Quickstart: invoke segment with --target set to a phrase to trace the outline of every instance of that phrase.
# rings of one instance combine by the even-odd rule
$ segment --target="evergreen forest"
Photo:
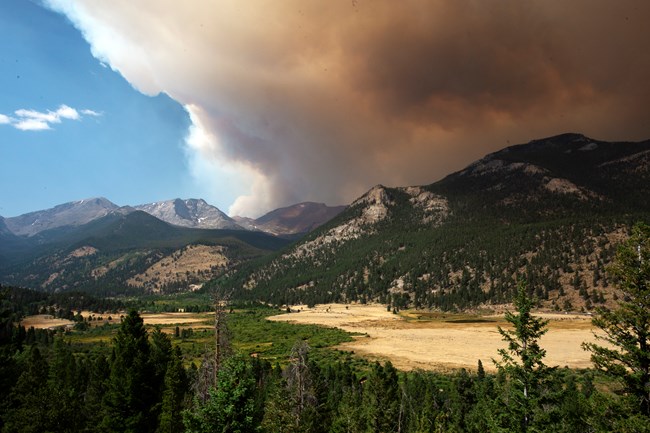
[[[399,371],[389,362],[366,362],[348,354],[330,351],[318,336],[326,330],[313,330],[288,342],[288,332],[283,332],[285,348],[278,357],[251,356],[237,344],[244,333],[235,326],[235,316],[254,315],[255,306],[248,304],[249,312],[235,312],[218,302],[212,347],[206,345],[199,360],[181,342],[184,335],[169,335],[156,328],[146,328],[136,308],[124,314],[108,343],[79,344],[71,336],[91,330],[55,331],[20,327],[17,322],[26,312],[23,305],[42,305],[48,301],[31,292],[3,288],[0,321],[0,431],[6,432],[417,432],[650,432],[650,235],[650,227],[639,223],[619,248],[609,274],[624,295],[613,308],[599,307],[593,322],[602,332],[603,344],[585,344],[585,350],[591,351],[594,369],[578,370],[546,366],[543,338],[548,323],[531,313],[536,304],[534,284],[522,278],[516,283],[514,310],[505,315],[511,327],[499,330],[506,347],[485,357],[495,364],[495,373],[488,372],[480,359],[472,372],[464,369],[452,372]],[[72,307],[80,299],[68,299]],[[100,308],[124,307],[117,304]]]

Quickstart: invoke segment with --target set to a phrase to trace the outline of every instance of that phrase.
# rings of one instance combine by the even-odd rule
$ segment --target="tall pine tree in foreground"
[[[151,410],[156,398],[153,369],[150,360],[150,353],[151,349],[146,330],[142,319],[134,309],[124,319],[114,340],[114,349],[110,366],[111,370],[107,386],[107,391],[103,399],[104,415],[101,427],[103,431],[114,432],[135,432],[142,433],[155,431],[157,420]]]
[[[258,430],[255,403],[256,382],[251,364],[248,359],[240,356],[233,356],[228,358],[222,363],[222,367],[219,372],[217,386],[209,388],[209,397],[206,402],[195,401],[195,408],[184,412],[183,419],[186,433],[210,433],[214,432],[231,433],[253,433]]]
[[[534,413],[540,405],[541,392],[544,379],[547,377],[549,370],[543,362],[546,351],[539,346],[539,340],[547,331],[548,321],[532,315],[531,311],[534,305],[533,300],[528,296],[525,282],[520,282],[517,295],[514,303],[518,314],[506,311],[505,318],[513,327],[512,331],[498,328],[503,340],[508,344],[507,348],[498,350],[501,361],[493,360],[498,370],[508,378],[508,391],[505,398],[507,416],[501,420],[510,427],[523,432],[527,431],[534,421]]]
[[[584,343],[582,347],[592,352],[592,360],[595,366],[609,375],[622,381],[628,394],[634,398],[638,411],[645,416],[650,416],[650,237],[650,226],[638,222],[633,228],[630,238],[619,247],[615,260],[609,271],[619,280],[618,287],[624,295],[616,309],[599,308],[592,323],[603,331],[605,335],[595,335],[598,339],[605,342],[608,346],[603,346],[593,343]]]
[[[188,381],[186,372],[183,366],[182,354],[180,349],[177,345],[173,350],[171,359],[168,363],[167,369],[164,378],[164,389],[162,397],[162,405],[158,433],[171,433],[184,431],[182,416],[183,404],[188,386],[187,381]]]

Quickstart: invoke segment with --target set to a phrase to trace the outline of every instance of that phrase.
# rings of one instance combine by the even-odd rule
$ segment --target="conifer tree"
[[[50,422],[56,431],[80,431],[84,422],[82,408],[83,401],[79,397],[86,388],[86,381],[80,377],[85,375],[79,371],[80,367],[74,357],[70,346],[60,338],[56,338],[54,345],[54,352],[49,370],[48,395],[51,402],[49,414]]]
[[[182,355],[179,347],[177,345],[173,351],[171,359],[168,364],[164,380],[164,389],[162,399],[162,406],[158,433],[168,433],[181,432],[183,429],[182,415],[183,403],[187,390],[187,375],[182,363]]]
[[[150,384],[155,397],[156,404],[152,409],[152,417],[159,418],[161,408],[160,404],[163,398],[163,394],[165,387],[165,378],[169,363],[172,358],[172,347],[171,340],[167,334],[163,333],[158,326],[150,333],[150,350],[151,378],[152,382]]]
[[[102,428],[110,432],[148,432],[155,431],[157,421],[152,415],[151,409],[155,403],[156,395],[151,385],[153,376],[150,359],[150,346],[142,319],[136,310],[132,310],[124,319],[114,340],[114,353],[111,364],[111,370],[108,382],[106,394],[103,399],[105,412],[102,423]]]
[[[110,372],[110,366],[106,358],[103,353],[96,353],[89,361],[88,383],[84,395],[84,401],[83,410],[87,425],[86,431],[93,432],[102,421],[103,399],[106,394]]]
[[[49,401],[47,383],[49,368],[47,361],[42,355],[38,347],[34,345],[30,350],[26,367],[18,379],[10,397],[12,410],[8,415],[6,423],[3,427],[3,432],[40,432],[50,430],[49,413]]]
[[[622,381],[628,393],[635,397],[638,411],[645,416],[650,416],[650,226],[639,222],[633,228],[630,238],[619,247],[614,263],[608,270],[619,280],[618,287],[625,295],[616,309],[598,308],[592,323],[606,334],[595,336],[606,343],[608,347],[592,343],[584,343],[583,348],[592,352],[591,359],[595,366],[609,375]]]
[[[541,385],[549,370],[543,362],[546,351],[540,347],[538,341],[547,331],[547,321],[532,315],[533,300],[528,296],[525,282],[520,282],[516,298],[514,302],[518,314],[507,311],[504,318],[513,326],[514,330],[504,330],[499,326],[498,330],[504,341],[508,344],[507,348],[498,350],[501,361],[493,360],[499,372],[509,378],[509,390],[507,398],[508,410],[516,417],[521,431],[526,431],[533,421],[533,413],[539,402]]]
[[[367,431],[376,433],[383,432],[397,431],[397,427],[399,422],[399,388],[397,371],[388,360],[383,367],[378,363],[374,364],[368,379],[364,385],[364,405],[367,412]]]
[[[184,411],[184,424],[188,433],[209,433],[213,432],[238,433],[257,432],[255,408],[255,381],[250,362],[240,356],[232,356],[224,361],[218,375],[218,387],[210,387],[209,392],[209,397],[205,403],[196,400],[197,407],[192,411]]]
[[[293,402],[287,391],[288,386],[285,379],[280,377],[275,379],[271,387],[268,398],[265,403],[264,414],[261,426],[264,431],[270,433],[293,433],[296,429],[296,422],[293,411]]]

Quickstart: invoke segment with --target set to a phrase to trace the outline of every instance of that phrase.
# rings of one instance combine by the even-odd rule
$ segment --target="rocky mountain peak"
[[[371,224],[376,223],[384,219],[388,215],[389,207],[395,204],[391,198],[387,188],[380,184],[375,186],[351,204],[351,207],[363,206],[361,221],[359,222],[366,224]]]
[[[62,204],[49,209],[33,212],[18,216],[6,219],[7,226],[15,235],[21,235],[32,236],[42,231],[64,226],[77,226],[85,224],[119,209],[119,206],[102,197],[95,197]]]
[[[143,211],[168,223],[182,227],[210,229],[231,229],[240,230],[243,228],[215,206],[210,205],[202,199],[184,199],[176,198],[176,199],[134,206],[134,209]]]

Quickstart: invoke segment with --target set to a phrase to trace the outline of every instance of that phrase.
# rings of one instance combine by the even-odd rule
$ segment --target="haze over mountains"
[[[256,219],[252,219],[243,217],[234,217],[234,220],[238,222],[242,227],[253,230],[259,230],[277,235],[289,235],[293,234],[306,233],[312,230],[333,218],[344,210],[347,206],[328,206],[322,203],[304,202],[295,205],[277,209],[266,214]]]

